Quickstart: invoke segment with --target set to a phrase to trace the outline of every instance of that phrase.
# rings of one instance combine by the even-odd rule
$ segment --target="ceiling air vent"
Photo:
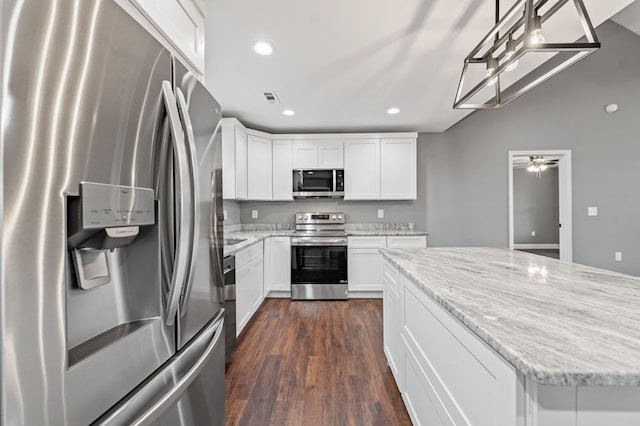
[[[268,102],[271,104],[275,104],[280,103],[275,91],[264,91],[263,94]]]

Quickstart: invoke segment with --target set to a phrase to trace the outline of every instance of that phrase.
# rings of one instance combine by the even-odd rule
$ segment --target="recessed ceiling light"
[[[605,106],[605,111],[610,114],[612,114],[618,111],[619,107],[617,104],[613,103],[614,104],[609,104]]]
[[[396,107],[394,107],[387,110],[387,112],[388,114],[393,115],[398,114],[400,111],[400,109]]]
[[[253,49],[255,53],[262,56],[266,56],[270,55],[274,52],[274,48],[270,43],[263,41],[256,41],[252,46]]]
[[[287,109],[282,112],[284,115],[291,116],[295,115],[295,111],[294,111],[290,109]]]

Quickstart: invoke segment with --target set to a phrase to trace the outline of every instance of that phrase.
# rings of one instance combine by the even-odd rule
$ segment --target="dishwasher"
[[[224,281],[225,328],[225,359],[228,363],[236,345],[236,282],[235,259],[235,255],[225,256],[223,265]]]

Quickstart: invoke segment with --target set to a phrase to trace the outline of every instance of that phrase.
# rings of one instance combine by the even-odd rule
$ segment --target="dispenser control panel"
[[[80,183],[82,225],[83,229],[109,228],[113,227],[155,225],[154,190],[152,189],[85,182]]]

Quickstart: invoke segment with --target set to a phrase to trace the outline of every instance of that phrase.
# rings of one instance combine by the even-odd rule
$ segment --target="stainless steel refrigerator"
[[[7,0],[0,2],[1,187],[0,346],[1,374],[0,422],[4,425],[76,425],[99,424],[222,425],[224,421],[224,343],[222,255],[220,105],[190,72],[112,0]]]

